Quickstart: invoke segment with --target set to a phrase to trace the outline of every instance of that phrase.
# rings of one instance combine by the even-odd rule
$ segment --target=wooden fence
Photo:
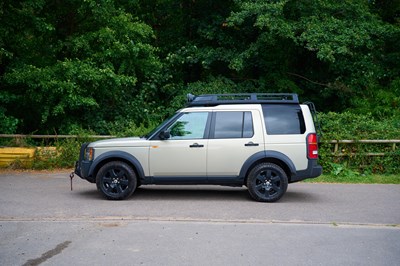
[[[331,145],[332,151],[332,155],[337,156],[352,156],[356,155],[371,156],[383,156],[387,155],[389,150],[391,154],[395,152],[399,149],[400,140],[323,140],[319,145],[324,145],[328,144]],[[56,140],[63,139],[78,139],[82,138],[91,139],[106,139],[116,137],[112,135],[91,135],[87,136],[71,135],[35,135],[13,134],[0,134],[0,138],[12,138],[17,140],[17,144],[19,140],[28,139]],[[343,147],[344,147],[357,144],[368,144],[385,145],[385,151],[377,152],[363,152],[362,154],[351,152],[342,152]]]
[[[391,152],[391,154],[395,153],[398,148],[398,144],[400,144],[400,140],[330,140],[322,143],[328,143],[333,146],[333,155],[336,156],[353,156],[357,155],[370,156],[384,156]],[[341,148],[349,145],[353,145],[356,144],[371,144],[386,145],[385,148],[386,152],[366,152],[359,154],[361,153],[351,152],[341,152]]]

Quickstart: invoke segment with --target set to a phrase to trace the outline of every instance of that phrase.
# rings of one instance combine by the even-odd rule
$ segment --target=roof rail
[[[187,94],[188,105],[189,107],[196,106],[214,106],[224,104],[249,104],[272,103],[285,103],[298,104],[299,102],[297,94],[291,93],[240,93],[238,94],[209,94],[196,96],[191,94]]]

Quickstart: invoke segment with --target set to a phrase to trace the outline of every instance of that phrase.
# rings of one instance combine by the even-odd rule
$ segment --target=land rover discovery
[[[108,199],[119,200],[129,198],[138,186],[154,184],[202,184],[232,186],[246,186],[251,197],[256,201],[271,202],[279,200],[287,190],[288,184],[321,175],[323,169],[318,163],[318,138],[314,121],[315,109],[312,104],[300,104],[297,94],[219,94],[194,96],[189,94],[187,107],[180,110],[145,137],[134,137],[103,140],[82,144],[80,155],[75,167],[75,174],[92,183],[96,183],[98,190]]]

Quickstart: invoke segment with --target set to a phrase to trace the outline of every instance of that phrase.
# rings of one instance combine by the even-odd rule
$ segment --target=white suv
[[[124,138],[104,140],[82,144],[79,161],[76,162],[75,173],[82,178],[97,184],[97,188],[106,198],[118,200],[128,198],[139,185],[159,184],[204,184],[234,186],[247,186],[249,193],[254,200],[266,202],[276,201],[283,196],[289,183],[320,176],[323,168],[318,164],[318,139],[313,118],[315,111],[312,104],[299,104],[297,94],[223,94],[215,95],[188,96],[188,107],[180,110],[145,137],[139,138]]]

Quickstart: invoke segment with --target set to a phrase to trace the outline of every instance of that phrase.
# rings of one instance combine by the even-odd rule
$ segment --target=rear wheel
[[[247,185],[249,193],[254,200],[264,202],[274,202],[278,200],[283,196],[287,189],[288,183],[287,175],[283,169],[279,166],[273,163],[262,163],[255,166],[250,172],[247,179]]]
[[[97,174],[96,179],[96,184],[99,191],[108,199],[117,200],[121,200],[126,198],[132,195],[135,190],[137,186],[137,178],[135,173],[133,169],[127,164],[123,162],[117,161],[113,161],[108,163],[101,167]]]

